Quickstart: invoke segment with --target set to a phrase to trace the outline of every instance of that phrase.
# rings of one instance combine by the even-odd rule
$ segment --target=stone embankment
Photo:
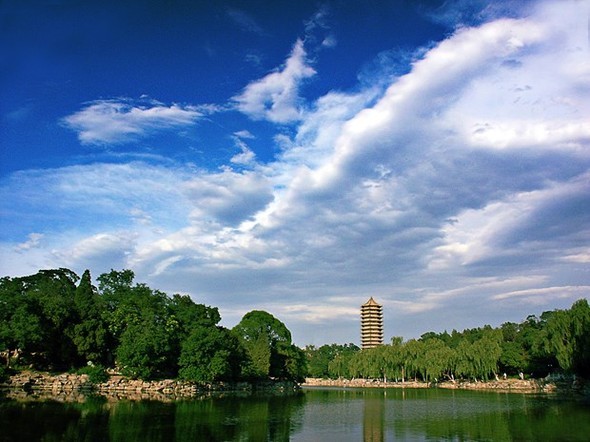
[[[459,381],[449,381],[437,383],[430,383],[413,381],[397,382],[385,382],[381,380],[361,379],[355,379],[351,380],[343,379],[329,379],[307,378],[302,385],[304,387],[328,387],[351,388],[435,388],[456,389],[479,390],[511,391],[520,393],[553,392],[556,390],[556,384],[542,380],[528,380],[510,379],[494,381],[481,382]]]
[[[66,374],[52,375],[47,373],[26,371],[12,376],[4,383],[0,384],[0,388],[9,390],[9,396],[19,397],[25,395],[30,395],[58,399],[67,397],[68,401],[77,401],[77,397],[81,398],[90,393],[102,395],[110,399],[123,399],[140,400],[145,399],[165,401],[226,393],[227,392],[248,394],[254,391],[284,392],[291,391],[298,388],[297,384],[290,382],[262,382],[254,384],[245,382],[233,383],[218,382],[214,383],[198,383],[167,379],[163,380],[147,381],[130,379],[119,375],[111,375],[106,382],[93,384],[86,374]]]
[[[312,378],[306,378],[304,383],[300,386],[305,387],[329,387],[352,388],[429,388],[430,384],[423,382],[414,381],[400,382],[385,382],[381,380],[371,379],[363,379],[359,378],[348,380],[350,379],[334,379]]]

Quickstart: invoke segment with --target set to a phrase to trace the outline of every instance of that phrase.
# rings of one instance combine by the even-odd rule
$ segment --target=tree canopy
[[[291,333],[281,321],[264,311],[254,311],[246,314],[238,328],[243,334],[238,334],[218,325],[221,319],[218,308],[195,303],[189,296],[176,294],[171,297],[144,284],[134,282],[135,276],[131,270],[111,271],[98,276],[98,288],[92,284],[90,272],[86,269],[81,278],[69,269],[40,270],[36,275],[18,278],[0,278],[0,350],[7,355],[6,365],[31,365],[40,369],[63,370],[80,368],[89,365],[110,366],[133,378],[148,379],[179,376],[185,379],[202,382],[274,376],[289,379],[301,379],[305,372],[303,352],[291,344]]]

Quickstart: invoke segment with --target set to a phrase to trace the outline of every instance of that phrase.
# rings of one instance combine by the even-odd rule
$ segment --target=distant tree
[[[350,343],[342,345],[338,344],[327,344],[323,345],[318,348],[314,346],[308,346],[304,349],[307,358],[308,376],[318,378],[336,378],[344,376],[344,365],[349,358],[356,352],[360,350],[355,344]]]
[[[247,343],[245,347],[248,352],[250,363],[245,368],[245,377],[261,378],[269,377],[270,371],[271,356],[272,350],[268,335],[264,333],[260,333],[254,340]]]
[[[110,273],[99,276],[99,290],[105,306],[104,315],[111,339],[110,347],[116,363],[124,374],[136,378],[146,379],[167,376],[173,376],[177,374],[180,349],[177,338],[179,327],[178,321],[172,313],[170,297],[158,290],[153,290],[145,284],[133,284],[134,273],[128,269],[120,272],[112,270]]]
[[[133,271],[128,269],[118,271],[111,269],[112,270],[108,273],[101,274],[97,279],[99,283],[98,289],[101,294],[106,297],[112,296],[116,299],[116,295],[129,289],[132,287],[133,281],[135,276]]]

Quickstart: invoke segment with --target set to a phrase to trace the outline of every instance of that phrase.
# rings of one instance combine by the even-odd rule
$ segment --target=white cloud
[[[540,298],[545,301],[548,295],[553,296],[558,296],[572,298],[583,296],[589,291],[590,286],[564,286],[562,287],[552,287],[534,288],[503,293],[493,296],[493,299],[498,300],[502,300],[510,298],[520,298],[524,297],[529,298]]]
[[[87,267],[93,266],[98,262],[104,263],[107,262],[114,268],[127,268],[127,257],[132,253],[135,246],[136,235],[132,232],[116,232],[114,233],[99,233],[82,239],[66,249],[58,249],[53,252],[57,261],[64,262],[66,266]]]
[[[77,132],[81,144],[117,144],[132,141],[146,136],[153,132],[193,125],[197,119],[203,116],[203,109],[198,109],[193,106],[184,106],[176,104],[167,105],[154,101],[138,102],[128,99],[119,99],[115,100],[99,100],[91,103],[78,112],[62,119],[65,126]]]
[[[246,131],[238,131],[240,132],[235,132],[233,137],[235,145],[239,148],[241,152],[233,156],[230,160],[231,163],[238,165],[247,166],[251,166],[255,164],[256,155],[248,146],[243,140],[246,139],[251,139],[255,138],[250,132]]]
[[[254,119],[264,119],[278,123],[288,123],[302,119],[298,91],[302,81],[314,75],[316,71],[307,64],[305,51],[302,40],[298,40],[295,44],[292,51],[283,68],[267,75],[261,79],[249,84],[241,93],[233,98],[239,111]]]
[[[34,233],[29,233],[27,241],[24,242],[17,245],[15,248],[16,251],[26,251],[32,249],[30,248],[35,248],[39,247],[41,239],[45,236],[44,235],[40,233]]]

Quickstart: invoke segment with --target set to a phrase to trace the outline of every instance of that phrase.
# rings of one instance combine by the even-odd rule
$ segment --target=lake
[[[251,395],[232,395],[166,402],[148,401],[108,400],[100,396],[89,396],[82,402],[73,402],[15,400],[0,396],[0,441],[278,441],[333,441],[450,440],[454,441],[489,440],[545,441],[590,440],[590,403],[551,395],[429,389],[345,389],[310,388],[294,394],[282,395],[257,394]]]

